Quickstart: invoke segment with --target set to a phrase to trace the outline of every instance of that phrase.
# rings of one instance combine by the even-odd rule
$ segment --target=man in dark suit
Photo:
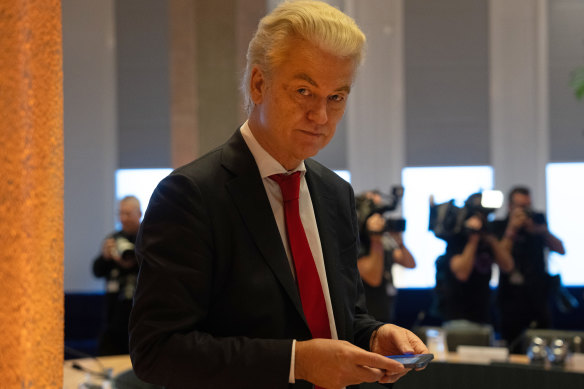
[[[417,336],[402,328],[377,321],[366,312],[363,288],[357,268],[358,233],[353,192],[349,184],[310,158],[330,141],[344,110],[366,38],[350,18],[329,5],[315,1],[285,2],[262,20],[248,50],[248,62],[243,84],[248,106],[249,120],[223,145],[199,159],[178,169],[160,183],[151,199],[137,242],[137,253],[141,266],[130,324],[130,347],[134,370],[141,379],[171,388],[266,388],[313,387],[339,388],[364,382],[394,382],[409,371],[384,355],[428,352]],[[280,181],[296,176],[296,198],[291,198]],[[289,203],[294,203],[301,226],[292,229]],[[298,231],[301,230],[306,250],[298,256]],[[308,272],[313,282],[309,293],[305,293]],[[307,253],[310,262],[299,262]]]

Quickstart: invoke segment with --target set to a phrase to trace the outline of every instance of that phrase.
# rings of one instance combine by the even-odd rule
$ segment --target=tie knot
[[[273,180],[279,184],[282,194],[284,202],[299,199],[300,175],[301,171],[297,171],[291,174],[275,174],[268,177]]]

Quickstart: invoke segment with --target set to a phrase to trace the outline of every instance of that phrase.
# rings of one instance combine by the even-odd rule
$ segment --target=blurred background
[[[373,188],[389,193],[391,185],[404,185],[404,198],[395,212],[407,220],[404,240],[418,262],[415,269],[394,268],[395,285],[401,290],[396,313],[397,324],[411,327],[429,307],[435,277],[434,262],[446,246],[428,230],[429,195],[434,195],[437,202],[466,199],[471,193],[488,189],[507,191],[515,184],[530,186],[535,208],[547,214],[550,230],[563,240],[567,252],[564,257],[549,256],[550,274],[560,274],[564,284],[581,303],[579,309],[569,313],[555,312],[556,328],[583,329],[584,247],[581,242],[584,217],[584,101],[577,99],[572,83],[575,72],[584,66],[584,0],[439,0],[338,0],[329,2],[353,16],[368,36],[368,53],[353,90],[347,112],[331,144],[315,158],[351,181],[356,193]],[[245,119],[238,90],[247,44],[260,17],[278,1],[254,0],[63,0],[64,115],[65,155],[65,284],[66,344],[93,354],[102,312],[104,281],[93,277],[90,266],[100,250],[103,237],[117,227],[117,201],[127,194],[137,195],[145,212],[152,188],[172,169],[201,155],[225,141]],[[496,215],[504,216],[506,204]]]

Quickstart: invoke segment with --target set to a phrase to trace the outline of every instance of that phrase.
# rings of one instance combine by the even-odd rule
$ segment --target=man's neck
[[[298,167],[302,161],[287,155],[283,155],[279,150],[278,146],[273,144],[268,136],[270,131],[275,131],[275,130],[262,126],[259,120],[254,120],[254,115],[253,112],[248,121],[249,128],[253,136],[259,145],[277,161],[288,171],[291,171]]]

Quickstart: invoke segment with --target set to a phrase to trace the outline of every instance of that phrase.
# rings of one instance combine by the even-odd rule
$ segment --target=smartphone
[[[398,355],[386,356],[404,365],[404,367],[417,369],[425,367],[434,357],[433,354],[406,354],[402,355]]]

